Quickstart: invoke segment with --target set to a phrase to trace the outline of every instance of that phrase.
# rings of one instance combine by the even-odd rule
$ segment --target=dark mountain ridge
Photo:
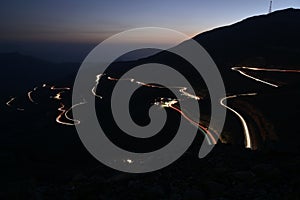
[[[251,65],[274,66],[287,66],[300,67],[300,62],[299,58],[300,52],[300,9],[288,9],[276,11],[270,14],[251,17],[229,26],[221,27],[198,35],[193,38],[201,44],[211,55],[217,64],[224,66],[240,65],[245,64]]]

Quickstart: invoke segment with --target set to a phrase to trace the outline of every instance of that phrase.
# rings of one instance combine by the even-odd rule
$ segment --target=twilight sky
[[[2,44],[1,53],[4,47],[10,50],[14,50],[19,43],[18,48],[25,49],[24,44],[30,43],[32,47],[36,44],[54,44],[58,45],[67,43],[71,45],[76,45],[95,44],[112,35],[121,31],[132,28],[150,26],[155,26],[169,28],[177,30],[191,36],[213,28],[234,23],[250,16],[268,13],[269,0],[191,0],[187,1],[179,0],[153,0],[149,1],[139,0],[109,0],[105,1],[99,0],[28,0],[24,1],[10,0],[1,0],[0,13],[0,44]],[[291,7],[300,8],[300,0],[273,0],[273,10],[276,10]]]

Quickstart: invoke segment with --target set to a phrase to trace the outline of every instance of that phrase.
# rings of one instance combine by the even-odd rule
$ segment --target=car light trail
[[[50,89],[53,90],[69,90],[72,88],[66,87],[56,88],[55,86],[51,86]]]
[[[172,109],[179,113],[183,117],[190,123],[198,128],[202,132],[209,144],[216,144],[220,134],[211,128],[207,128],[198,122],[192,119],[187,111],[183,109],[184,108],[180,109],[175,105],[181,101],[186,99],[181,99],[162,98],[153,104],[163,107],[167,107]],[[76,104],[72,105],[70,108],[66,109],[66,106],[61,102],[63,99],[61,94],[68,91],[72,89],[69,87],[62,87],[50,86],[45,83],[42,84],[42,88],[47,88],[51,90],[59,90],[54,97],[50,97],[59,101],[61,106],[56,110],[61,111],[56,118],[56,122],[63,125],[72,126],[76,125],[81,123],[80,120],[70,118],[70,112],[75,108],[83,105],[87,103],[85,100]],[[105,78],[111,81],[126,81],[143,86],[152,88],[165,89],[177,89],[180,94],[188,99],[193,99],[198,101],[204,98],[187,92],[188,88],[175,86],[169,87],[161,86],[153,84],[149,84],[136,80],[132,78],[124,78],[120,79],[109,76],[105,74],[97,74],[96,77],[95,84],[91,91],[94,96],[102,99],[103,97],[96,93],[97,88],[99,84],[101,78]],[[242,75],[246,77],[262,83],[276,88],[280,86],[279,84],[272,83],[261,79],[249,74],[245,72],[245,70],[256,71],[276,72],[281,73],[300,73],[300,70],[292,69],[270,69],[266,68],[246,67],[232,67],[231,69],[238,72]],[[238,111],[224,104],[224,102],[229,99],[232,99],[243,96],[253,96],[258,94],[256,93],[250,93],[248,94],[238,94],[225,97],[220,100],[220,104],[224,107],[229,110],[237,116],[242,123],[245,140],[245,144],[246,148],[252,148],[252,144],[251,137],[248,126],[245,119],[243,117]],[[33,97],[32,94],[37,91],[38,87],[36,87],[27,93],[28,100],[34,104],[38,104]],[[12,97],[5,103],[9,107],[14,107],[13,103],[16,99],[16,97]],[[24,111],[24,108],[15,108],[19,111]]]
[[[51,98],[58,100],[62,100],[61,94],[65,92],[63,91],[62,91],[58,93],[53,97]]]
[[[36,104],[38,103],[34,101],[32,97],[32,93],[38,89],[38,87],[35,87],[33,90],[28,92],[27,94],[28,98],[32,103]]]
[[[275,69],[265,68],[247,67],[244,66],[240,67],[232,67],[231,69],[238,72],[244,76],[251,79],[255,80],[255,81],[263,83],[276,88],[280,86],[281,85],[279,85],[272,83],[266,81],[255,77],[250,75],[243,71],[242,70],[261,71],[271,72],[288,73],[300,73],[300,70],[292,69]],[[235,110],[225,105],[224,102],[226,99],[230,99],[235,98],[241,96],[249,96],[258,95],[255,93],[251,93],[249,94],[239,94],[226,97],[225,97],[220,101],[221,105],[231,111],[238,116],[242,123],[244,129],[244,133],[246,142],[246,147],[248,148],[252,148],[252,147],[249,130],[246,122],[242,116],[241,114],[240,114]]]
[[[280,86],[266,81],[265,81],[252,76],[240,70],[240,68],[236,67],[232,67],[234,68],[230,68],[234,71],[237,71],[238,72],[244,76],[245,76],[258,82],[259,82],[269,85],[273,87],[278,87]]]
[[[214,144],[218,143],[217,142],[217,141],[207,128],[202,125],[199,123],[193,120],[189,117],[188,117],[186,113],[185,113],[181,110],[175,106],[174,105],[179,102],[179,101],[175,99],[168,101],[163,101],[163,97],[160,102],[156,102],[153,104],[158,105],[160,105],[162,107],[168,107],[178,112],[179,113],[188,121],[193,125],[197,127],[204,135],[210,145],[213,143]]]
[[[210,139],[208,141],[210,145],[212,141],[213,144],[216,144],[217,142],[217,141],[206,127],[202,126],[201,124],[194,121],[187,116],[184,112],[172,105],[170,105],[170,109],[171,108],[178,112],[187,120],[192,124],[199,128],[204,134],[205,137],[207,138],[206,136],[208,135]]]
[[[16,97],[12,97],[9,101],[6,102],[6,105],[9,107],[13,107],[12,104],[13,101],[15,101]],[[16,110],[20,111],[24,111],[26,109],[22,108],[16,108]]]
[[[213,144],[212,143],[216,144],[218,142],[217,141],[206,127],[188,117],[186,113],[185,113],[181,110],[173,105],[179,102],[177,100],[163,101],[162,97],[160,102],[156,102],[153,104],[158,105],[162,107],[168,107],[178,112],[187,120],[193,125],[197,127],[203,133],[209,144]],[[160,86],[152,84],[148,84],[140,81],[136,81],[135,79],[131,78],[126,78],[120,79],[109,76],[105,77],[111,81],[126,81],[147,87],[154,88],[163,89],[170,88],[174,89],[178,89],[179,93],[184,96],[188,98],[190,98],[198,101],[203,98],[189,93],[188,93],[186,87],[177,87],[171,86],[173,87],[168,87]],[[96,93],[96,89],[98,85],[101,78],[105,76],[105,74],[98,74],[95,81],[96,83],[92,90],[93,95],[102,99],[102,98],[103,97]],[[220,135],[216,133],[217,137]]]
[[[60,111],[60,114],[57,116],[56,121],[57,123],[70,126],[72,126],[75,124],[71,123],[62,121],[62,117],[64,116],[66,111],[68,110],[65,109],[65,105],[62,103],[60,103],[60,108],[59,106],[58,111]]]
[[[127,81],[141,85],[146,87],[162,89],[170,88],[171,89],[178,89],[181,94],[182,95],[187,97],[190,98],[197,100],[197,101],[201,99],[201,97],[197,96],[187,92],[187,88],[185,87],[180,87],[176,86],[168,87],[160,86],[152,84],[148,84],[140,81],[136,81],[135,79],[131,78],[126,78],[120,79],[108,76],[106,77],[108,80],[115,81]],[[92,89],[92,91],[93,95],[102,99],[102,98],[103,97],[96,93],[96,89],[98,85],[101,78],[105,76],[105,74],[100,74],[96,75],[96,81],[95,79],[96,84],[95,85]]]
[[[263,71],[276,72],[291,73],[300,73],[300,70],[292,69],[276,69],[262,68],[250,67],[246,67],[242,66],[244,67],[233,67],[236,69],[244,69],[256,71]]]
[[[80,121],[76,119],[73,119],[68,116],[68,113],[74,109],[74,108],[85,104],[87,103],[85,100],[81,102],[74,105],[67,110],[66,111],[64,114],[66,119],[71,120],[69,121],[73,121],[73,125],[77,125],[80,124]]]
[[[187,92],[186,93],[187,89],[188,88],[184,87],[179,90],[182,94],[183,95],[193,99],[197,100],[197,101],[201,99],[201,97],[194,95],[191,94]]]
[[[102,96],[101,96],[96,93],[96,89],[99,83],[100,79],[103,75],[104,74],[99,74],[97,75],[96,76],[96,81],[95,79],[96,84],[95,85],[92,89],[92,91],[93,95],[101,99],[102,99]]]
[[[203,133],[209,144],[213,144],[212,143],[216,144],[218,142],[217,141],[206,127],[188,117],[186,113],[181,110],[173,105],[177,103],[178,103],[179,100],[175,100],[163,101],[164,98],[161,98],[161,101],[153,103],[156,105],[160,105],[162,107],[168,107],[178,112],[187,120],[193,125],[197,127]],[[136,81],[135,79],[131,78],[126,78],[120,79],[109,76],[107,76],[107,80],[114,81],[126,81],[147,87],[154,88],[163,89],[170,88],[174,89],[178,89],[179,93],[184,96],[188,98],[190,98],[198,101],[203,98],[189,93],[188,93],[186,87],[168,87],[160,86],[152,84],[148,84],[140,81]],[[96,93],[96,89],[99,84],[99,82],[101,78],[106,76],[105,74],[99,74],[97,75],[96,76],[95,85],[91,90],[94,96],[99,98],[102,99],[102,96]],[[218,138],[219,134],[215,133]]]
[[[11,103],[17,98],[13,97],[8,101],[7,100],[6,105],[10,107],[12,107]]]
[[[264,68],[248,67],[242,66],[244,67],[232,67],[231,69],[238,72],[244,76],[245,76],[256,81],[269,85],[273,87],[279,87],[279,85],[277,85],[255,77],[250,75],[245,72],[241,71],[243,70],[260,71],[272,72],[289,73],[300,73],[300,70],[292,69],[272,69]]]
[[[230,106],[225,105],[224,101],[228,99],[231,99],[242,96],[253,96],[258,94],[256,93],[251,93],[247,94],[241,94],[229,96],[225,97],[220,100],[220,104],[224,107],[226,108],[238,116],[238,117],[242,123],[243,129],[244,129],[244,133],[246,144],[246,148],[252,148],[252,143],[251,141],[249,129],[245,120],[242,116],[242,115],[237,112],[237,111],[232,108],[228,107]]]

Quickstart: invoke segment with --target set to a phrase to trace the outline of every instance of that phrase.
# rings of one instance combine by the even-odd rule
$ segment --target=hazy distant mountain
[[[0,54],[0,69],[1,67],[0,82],[2,83],[0,87],[3,94],[12,95],[17,92],[21,92],[30,89],[38,84],[47,83],[51,84],[56,83],[62,79],[69,76],[73,76],[77,70],[79,65],[72,63],[55,63],[40,59],[30,56],[25,55],[15,52],[11,53],[4,53]],[[70,83],[70,79],[65,82]]]

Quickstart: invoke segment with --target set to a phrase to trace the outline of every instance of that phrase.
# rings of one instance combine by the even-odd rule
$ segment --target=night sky
[[[234,23],[250,16],[264,14],[268,13],[269,0],[194,0],[190,1],[174,0],[153,0],[149,1],[135,0],[113,0],[109,1],[91,0],[82,1],[76,0],[28,0],[24,1],[10,0],[2,0],[0,8],[0,52],[11,51],[19,51],[30,54],[37,54],[42,57],[47,57],[53,60],[55,53],[66,56],[63,58],[57,58],[57,60],[70,60],[74,59],[74,55],[78,55],[81,60],[80,54],[90,49],[92,44],[94,45],[100,42],[104,39],[116,33],[132,28],[150,26],[164,27],[174,29],[182,32],[190,36],[218,27]],[[273,0],[273,10],[283,9],[291,7],[300,8],[300,0]],[[72,50],[72,56],[67,56],[67,52]],[[43,53],[39,52],[41,48],[46,49]],[[66,52],[61,54],[59,51]]]

